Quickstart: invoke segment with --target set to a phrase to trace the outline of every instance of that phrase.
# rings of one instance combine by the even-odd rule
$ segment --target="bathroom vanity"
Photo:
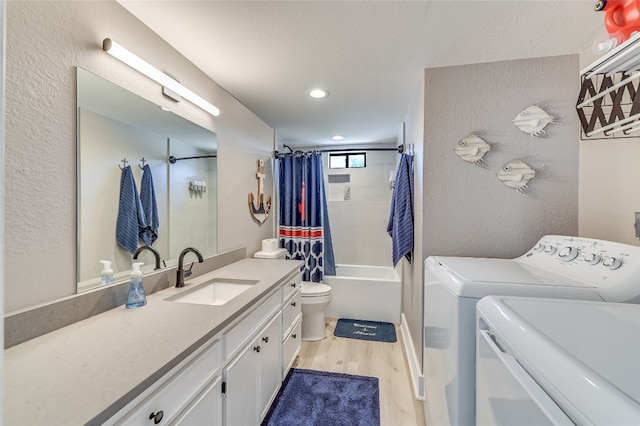
[[[208,424],[214,425],[259,424],[277,393],[300,348],[301,313],[300,308],[300,261],[244,259],[189,280],[185,288],[179,289],[172,287],[148,296],[146,307],[128,310],[122,306],[28,341],[5,350],[5,412],[2,417],[5,424]],[[251,286],[221,305],[185,302],[182,294],[216,281],[251,282]]]

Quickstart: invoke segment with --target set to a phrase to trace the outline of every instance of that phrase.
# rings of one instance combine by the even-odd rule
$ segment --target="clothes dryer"
[[[476,303],[485,296],[496,295],[634,303],[640,303],[640,247],[600,240],[567,236],[550,235],[541,238],[535,246],[520,257],[513,259],[473,258],[432,256],[425,260],[423,373],[425,382],[425,396],[424,407],[427,424],[465,426],[475,425],[475,363],[476,329],[475,325]]]
[[[500,425],[599,425],[636,426],[640,424],[640,305],[548,299],[488,296],[477,304],[477,371],[476,412],[477,424],[485,426]]]

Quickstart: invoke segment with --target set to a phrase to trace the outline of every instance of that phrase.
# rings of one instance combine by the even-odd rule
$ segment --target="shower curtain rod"
[[[401,154],[403,153],[405,149],[404,145],[400,145],[396,148],[382,148],[378,147],[370,148],[362,147],[364,148],[355,148],[341,149],[333,148],[335,149],[313,150],[306,151],[296,150],[292,150],[288,145],[282,145],[292,151],[289,153],[301,153],[318,152],[322,153],[335,152],[346,152],[369,151],[396,151]],[[274,153],[274,158],[280,158],[278,157],[287,153],[282,153],[276,150]]]
[[[174,156],[169,156],[169,162],[174,165],[177,161],[182,160],[192,159],[211,158],[215,158],[218,156],[216,155],[203,155],[205,156],[200,156],[184,157],[178,158]]]

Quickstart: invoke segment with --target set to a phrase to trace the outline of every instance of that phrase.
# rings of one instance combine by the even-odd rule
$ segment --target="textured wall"
[[[260,228],[250,217],[247,210],[247,192],[256,190],[256,162],[259,157],[269,157],[273,148],[273,130],[118,4],[111,1],[74,2],[54,1],[21,2],[7,2],[6,124],[5,243],[5,310],[10,311],[74,294],[76,286],[76,141],[76,67],[80,66],[158,104],[169,106],[178,114],[217,133],[219,148],[219,225],[218,246],[220,251],[246,246],[249,254],[259,249],[261,239],[272,236],[272,218]],[[100,45],[105,37],[111,37],[173,76],[223,110],[216,119],[186,101],[175,105],[163,97],[158,85],[103,52]],[[271,189],[273,180],[269,176],[265,187]]]
[[[424,189],[424,256],[439,255],[492,257],[514,257],[523,253],[545,234],[561,234],[576,235],[578,231],[578,137],[577,120],[574,107],[578,89],[578,56],[573,55],[546,58],[431,69],[426,74],[425,116]],[[551,104],[555,114],[564,115],[561,125],[548,125],[548,138],[534,138],[522,132],[511,121],[521,110],[533,104]],[[541,170],[540,176],[529,183],[531,193],[525,197],[500,182],[495,175],[508,161],[524,157],[527,164]],[[462,161],[453,151],[457,143],[471,132],[484,129],[486,140],[499,144],[485,158],[489,169],[483,169]]]
[[[573,107],[578,89],[578,56],[556,57],[430,69],[425,70],[424,92],[417,95],[406,121],[406,143],[415,143],[416,158],[415,173],[416,235],[415,262],[403,272],[403,312],[413,339],[417,358],[422,359],[423,264],[426,257],[434,255],[493,257],[514,257],[520,255],[544,234],[578,234],[578,131]],[[510,121],[523,109],[532,104],[546,102],[555,106],[555,113],[564,115],[563,124],[548,127],[549,138],[535,139],[519,131]],[[531,182],[531,194],[525,198],[502,184],[495,176],[503,164],[515,158],[528,156],[526,162],[535,167],[545,166],[540,177]],[[453,151],[458,141],[471,132],[486,129],[485,139],[499,144],[486,158],[489,169],[482,169],[461,160]]]

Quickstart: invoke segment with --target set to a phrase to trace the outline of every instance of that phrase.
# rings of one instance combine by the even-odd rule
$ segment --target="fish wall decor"
[[[484,159],[485,154],[491,150],[494,144],[487,142],[475,133],[472,133],[460,141],[454,150],[457,155],[462,159],[479,167],[486,168],[486,165]]]
[[[522,195],[526,195],[530,190],[527,185],[533,178],[537,176],[536,170],[533,169],[520,159],[515,159],[504,165],[497,175],[498,179],[501,181],[507,186],[514,189]]]
[[[548,124],[559,124],[559,120],[562,116],[551,115],[545,108],[537,105],[532,105],[519,113],[512,121],[521,131],[528,134],[533,137],[545,137],[546,133],[544,129]]]

